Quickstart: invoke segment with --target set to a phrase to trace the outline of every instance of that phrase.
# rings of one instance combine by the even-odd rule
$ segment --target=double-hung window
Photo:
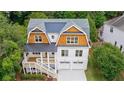
[[[76,50],[75,55],[77,57],[81,57],[83,53],[83,51],[81,50]]]
[[[68,36],[66,40],[67,40],[66,43],[69,44],[77,44],[78,42],[78,37],[76,36]]]
[[[61,50],[61,56],[63,57],[68,56],[68,50]]]
[[[36,35],[35,38],[35,42],[38,42],[36,43],[41,42],[42,42],[42,39],[40,35]]]
[[[110,32],[113,32],[113,27],[110,27]]]

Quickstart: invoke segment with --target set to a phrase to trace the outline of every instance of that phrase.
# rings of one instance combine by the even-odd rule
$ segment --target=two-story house
[[[103,28],[103,30],[101,30],[100,37],[103,41],[108,42],[118,47],[119,49],[120,47],[120,51],[123,52],[124,52],[124,15],[117,17],[105,22]]]
[[[87,19],[30,19],[27,30],[27,42],[25,46],[24,59],[22,63],[23,67],[23,72],[26,73],[32,73],[30,74],[36,73],[34,74],[41,73],[46,73],[47,75],[57,79],[58,80],[86,80],[85,73],[84,71],[87,69],[88,57],[89,50],[90,46],[89,43],[90,39],[89,32],[89,24]]]

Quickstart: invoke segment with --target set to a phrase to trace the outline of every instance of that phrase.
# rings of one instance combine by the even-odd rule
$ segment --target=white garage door
[[[86,81],[86,79],[85,72],[81,70],[59,70],[58,73],[58,80],[61,81]]]
[[[76,62],[60,62],[59,65],[59,69],[69,69],[67,70],[74,69],[83,69],[83,62],[78,61]]]
[[[74,69],[83,69],[83,62],[77,61],[78,62],[74,62],[71,64],[71,68]]]
[[[59,69],[70,69],[71,65],[70,62],[63,62],[65,61],[59,63]]]

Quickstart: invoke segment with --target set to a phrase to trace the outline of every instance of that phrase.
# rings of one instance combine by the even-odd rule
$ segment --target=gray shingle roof
[[[66,22],[45,22],[46,31],[50,33],[53,33],[60,32],[62,28],[66,25]]]
[[[43,31],[47,33],[52,33],[50,32],[56,33],[60,33],[60,32],[65,30],[67,28],[72,25],[76,25],[81,29],[88,35],[88,40],[90,36],[89,25],[88,19],[30,19],[27,31],[28,34],[33,28],[38,27]]]
[[[119,29],[123,31],[124,31],[124,15],[117,17],[110,20],[104,23],[112,26],[114,26]]]
[[[55,46],[55,43],[48,44],[38,43],[35,43],[31,44],[26,44],[25,47],[25,52],[57,52],[57,46]]]

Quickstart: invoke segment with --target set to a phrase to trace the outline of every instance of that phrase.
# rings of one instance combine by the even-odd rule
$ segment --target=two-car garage
[[[82,68],[83,66],[83,62],[78,62],[80,61],[74,62],[66,62],[64,61],[59,63],[58,78],[59,81],[86,81],[86,78],[84,70]]]

